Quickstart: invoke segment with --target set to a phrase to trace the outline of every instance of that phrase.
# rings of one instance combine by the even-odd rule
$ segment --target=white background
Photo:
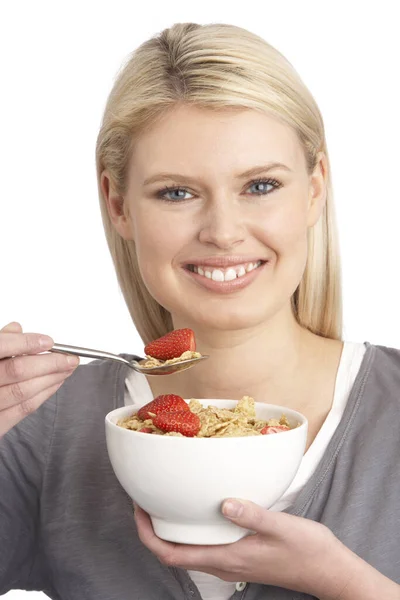
[[[0,118],[1,143],[0,152],[1,187],[0,204],[0,327],[12,320],[19,320],[26,331],[46,332],[59,342],[82,345],[117,352],[141,353],[143,346],[132,324],[117,283],[103,232],[98,204],[94,157],[95,141],[104,105],[117,71],[130,52],[150,36],[178,21],[231,23],[250,29],[277,47],[292,62],[316,98],[324,117],[333,172],[343,264],[345,339],[400,347],[398,268],[399,255],[400,91],[398,68],[400,50],[395,1],[328,3],[309,1],[218,2],[152,2],[110,1],[93,3],[81,1],[55,2],[10,0],[1,4],[2,35],[0,39],[1,73]],[[16,590],[3,597],[16,600],[28,595]],[[42,594],[30,593],[29,599],[43,598]]]

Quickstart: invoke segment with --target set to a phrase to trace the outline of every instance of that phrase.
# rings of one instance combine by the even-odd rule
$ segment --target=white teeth
[[[242,277],[246,274],[259,267],[262,263],[262,261],[255,262],[251,262],[246,264],[238,265],[234,267],[230,267],[225,270],[221,269],[204,268],[200,266],[193,265],[193,271],[198,274],[212,280],[217,282],[232,281],[237,278]]]
[[[231,281],[235,279],[236,279],[237,275],[236,272],[233,268],[229,268],[225,273],[224,281]]]
[[[254,263],[248,263],[248,265],[246,267],[246,271],[247,273],[252,271],[254,268],[256,266],[252,264]]]
[[[223,271],[218,269],[214,269],[212,272],[212,279],[213,281],[222,282],[225,280]]]

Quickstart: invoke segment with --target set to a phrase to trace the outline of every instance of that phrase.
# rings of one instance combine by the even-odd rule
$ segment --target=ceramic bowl
[[[196,438],[152,435],[126,429],[117,425],[118,420],[135,412],[131,405],[109,412],[105,419],[107,447],[112,466],[118,480],[129,496],[150,515],[155,532],[160,538],[174,542],[192,544],[221,544],[232,543],[247,535],[248,531],[228,521],[221,513],[221,505],[226,498],[235,497],[250,500],[265,508],[271,507],[283,494],[290,485],[299,467],[305,448],[307,436],[307,420],[302,414],[284,407],[256,402],[256,416],[260,419],[280,418],[284,413],[293,429],[269,435],[219,438]],[[235,408],[236,400],[202,399],[201,403],[205,406],[210,404],[222,408]]]

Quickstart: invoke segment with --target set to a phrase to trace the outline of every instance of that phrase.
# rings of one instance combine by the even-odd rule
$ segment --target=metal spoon
[[[202,355],[201,357],[189,359],[169,364],[152,367],[144,367],[140,365],[140,361],[145,361],[146,359],[138,356],[134,356],[133,360],[127,360],[121,356],[106,352],[92,349],[62,344],[54,344],[50,351],[76,355],[85,357],[105,359],[109,359],[124,363],[136,371],[148,375],[163,375],[172,374],[190,368],[200,361],[210,357],[207,355]]]

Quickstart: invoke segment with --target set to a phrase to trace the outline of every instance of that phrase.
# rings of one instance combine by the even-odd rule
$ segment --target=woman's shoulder
[[[397,407],[400,399],[400,349],[395,347],[372,343],[365,342],[366,350],[359,373],[360,384],[368,395],[377,398],[381,398],[384,394],[388,407],[389,398],[393,398]]]
[[[366,349],[366,355],[371,354],[372,363],[374,364],[375,368],[380,367],[393,368],[400,369],[400,348],[379,344],[367,342],[364,342]]]

